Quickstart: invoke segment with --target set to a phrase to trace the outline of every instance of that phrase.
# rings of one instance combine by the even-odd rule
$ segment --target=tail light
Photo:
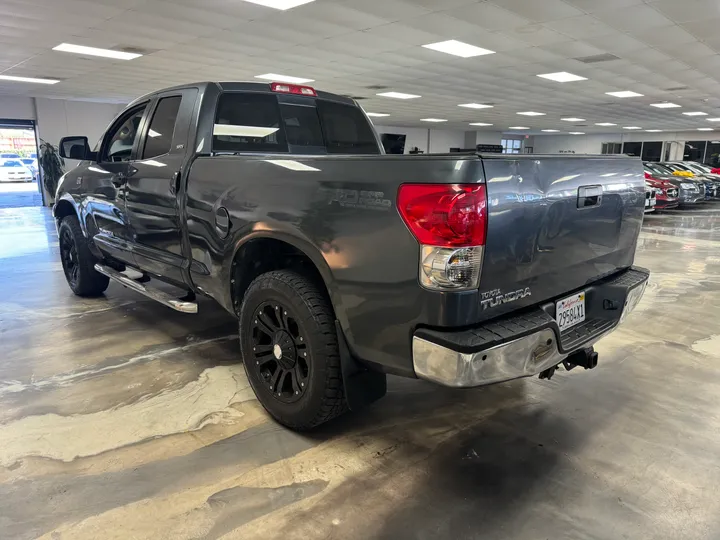
[[[271,84],[271,90],[275,92],[292,94],[301,95],[315,97],[317,96],[316,91],[312,87],[292,84],[280,83],[275,82]]]
[[[487,226],[487,203],[485,186],[474,184],[405,184],[400,186],[398,194],[398,208],[402,218],[421,246],[419,270],[421,284],[429,290],[461,290],[477,288],[479,284]]]

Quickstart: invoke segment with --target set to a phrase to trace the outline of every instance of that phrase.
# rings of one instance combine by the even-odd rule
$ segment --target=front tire
[[[85,237],[82,232],[77,216],[70,215],[63,218],[58,229],[61,259],[66,279],[70,287],[76,295],[84,297],[92,297],[101,295],[107,288],[109,284],[109,278],[95,271],[94,266],[97,261],[90,251]]]
[[[347,411],[340,366],[340,357],[333,311],[325,294],[308,278],[292,271],[282,270],[262,274],[251,283],[242,302],[239,325],[241,351],[247,376],[260,404],[280,423],[294,430],[308,430]]]

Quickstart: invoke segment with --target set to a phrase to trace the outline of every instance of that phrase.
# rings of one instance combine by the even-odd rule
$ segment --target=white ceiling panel
[[[493,4],[513,12],[521,16],[537,22],[541,22],[558,19],[583,15],[582,11],[561,0],[537,0],[533,1],[523,0],[491,0]]]
[[[704,20],[704,19],[720,17],[720,3],[716,0],[661,0],[649,2],[649,5],[666,15],[667,17],[675,22],[680,23]]]
[[[462,6],[462,7],[444,11],[448,15],[489,30],[500,31],[511,30],[520,27],[526,26],[532,22],[530,19],[520,16],[513,12],[500,7],[487,1],[483,1]]]

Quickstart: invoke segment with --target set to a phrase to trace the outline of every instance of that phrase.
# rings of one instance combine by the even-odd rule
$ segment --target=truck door
[[[129,232],[127,215],[125,210],[126,184],[131,159],[134,154],[149,103],[145,102],[127,110],[114,122],[104,136],[100,146],[97,163],[82,169],[82,177],[76,178],[78,184],[83,183],[88,189],[88,196],[85,201],[87,214],[92,218],[87,221],[88,231],[98,248],[113,258],[131,264],[135,264]]]
[[[148,119],[143,128],[138,149],[137,159],[130,163],[127,180],[126,205],[136,263],[141,270],[160,275],[179,284],[184,283],[183,274],[187,260],[182,251],[181,217],[178,193],[181,187],[184,162],[189,151],[188,144],[189,132],[193,110],[195,106],[198,90],[190,88],[165,92],[157,95],[151,104]]]

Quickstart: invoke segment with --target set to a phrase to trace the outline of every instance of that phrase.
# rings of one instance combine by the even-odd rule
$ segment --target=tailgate
[[[480,287],[483,319],[562,295],[631,265],[644,213],[645,187],[643,166],[639,159],[622,156],[529,156],[483,156],[487,187],[489,212],[487,238]]]

